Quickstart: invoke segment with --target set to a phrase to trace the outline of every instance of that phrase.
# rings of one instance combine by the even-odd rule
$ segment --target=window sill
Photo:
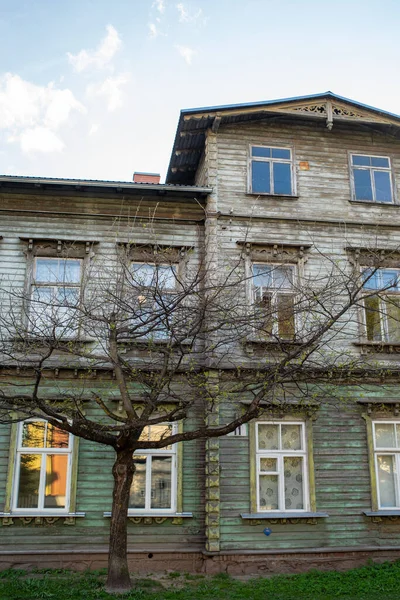
[[[66,525],[75,525],[75,518],[84,518],[87,514],[83,512],[67,513],[48,513],[42,512],[10,513],[0,512],[0,518],[2,521],[3,526],[13,525],[15,520],[19,521],[23,524],[28,524],[43,525],[53,524],[60,519],[64,519],[63,523]]]
[[[349,202],[353,204],[357,204],[373,206],[379,206],[379,207],[383,206],[388,207],[399,208],[399,204],[395,202],[383,202],[373,201],[361,200],[349,199]]]
[[[324,518],[329,517],[329,514],[324,512],[311,512],[303,511],[305,512],[286,511],[272,511],[267,513],[265,512],[260,513],[240,514],[240,517],[244,520],[251,520],[255,519],[259,520],[274,519],[299,519],[320,518]]]
[[[304,343],[297,340],[289,340],[270,338],[265,338],[255,335],[250,335],[245,338],[245,344],[254,345],[252,344],[265,346],[277,349],[283,348],[284,350],[300,346]]]
[[[380,353],[383,354],[400,354],[400,343],[396,342],[389,342],[379,341],[377,342],[365,340],[366,341],[354,342],[353,341],[353,345],[360,348],[362,354]]]
[[[300,196],[296,195],[272,194],[260,192],[256,192],[248,191],[245,195],[252,196],[262,196],[263,198],[278,199],[298,200]]]
[[[363,511],[364,516],[372,518],[372,522],[381,522],[383,518],[389,518],[390,520],[397,521],[400,517],[400,509],[390,509],[388,510],[367,511]]]
[[[168,514],[158,513],[136,514],[128,513],[128,518],[132,523],[137,524],[151,525],[152,524],[160,524],[168,520],[173,524],[179,525],[183,524],[183,520],[187,518],[193,518],[193,513],[189,512],[184,513],[170,513]],[[103,513],[103,518],[111,518],[111,511],[107,511]]]
[[[179,341],[173,340],[168,339],[170,338],[148,338],[150,339],[142,338],[138,338],[134,339],[128,338],[118,338],[118,344],[122,346],[130,346],[151,347],[152,345],[157,346],[165,346],[171,343],[172,346],[177,346],[179,345],[188,346],[192,344],[192,341],[187,339]]]

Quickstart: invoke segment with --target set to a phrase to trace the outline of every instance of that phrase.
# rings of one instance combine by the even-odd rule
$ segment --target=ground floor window
[[[134,514],[152,512],[172,513],[176,511],[177,491],[177,445],[173,444],[164,448],[155,450],[141,450],[134,453],[135,471],[130,491],[129,512]],[[177,432],[176,426],[172,424],[159,424],[145,427],[140,438],[142,440],[156,441]]]
[[[378,508],[384,509],[393,508],[400,508],[400,421],[374,421],[372,425],[374,456],[374,464],[376,480]]]
[[[307,461],[307,452],[305,432],[305,423],[296,421],[267,421],[255,423],[256,469],[256,512],[278,511],[280,512],[305,511],[309,510],[308,468]]]

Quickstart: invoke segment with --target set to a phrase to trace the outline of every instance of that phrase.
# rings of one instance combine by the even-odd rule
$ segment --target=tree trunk
[[[123,593],[128,591],[133,587],[130,579],[127,558],[127,515],[130,489],[135,469],[135,466],[132,459],[132,451],[126,449],[121,451],[117,451],[117,457],[113,467],[114,482],[112,512],[110,528],[110,533],[108,567],[108,576],[106,586],[106,590],[110,593]]]

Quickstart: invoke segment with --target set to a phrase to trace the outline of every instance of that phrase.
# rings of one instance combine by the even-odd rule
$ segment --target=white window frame
[[[36,256],[35,255],[33,267],[32,280],[30,287],[30,303],[34,304],[36,302],[33,297],[35,289],[46,288],[52,288],[52,298],[55,297],[57,290],[62,289],[74,289],[78,290],[79,304],[81,303],[82,285],[84,263],[84,259],[72,257]],[[36,281],[37,263],[39,260],[50,261],[74,261],[80,263],[80,276],[78,282],[50,282]],[[79,337],[80,329],[78,321],[76,327],[68,333],[61,323],[60,327],[63,329],[63,337],[67,337],[69,339],[73,339]],[[35,326],[31,319],[29,322],[31,332],[35,334]]]
[[[392,163],[390,156],[375,155],[362,152],[349,152],[349,164],[351,187],[351,197],[354,202],[367,202],[371,204],[392,204],[396,203],[396,199]],[[354,174],[354,168],[372,171],[379,171],[388,172],[390,183],[392,200],[389,202],[384,202],[380,200],[376,200],[376,196],[375,181],[371,173],[371,186],[373,199],[371,201],[367,200],[361,200],[356,198],[356,194]],[[381,167],[357,165],[353,165],[353,156],[364,156],[370,158],[376,158],[387,159],[389,162],[389,167]]]
[[[176,514],[177,510],[178,482],[177,464],[178,452],[178,444],[176,443],[171,445],[171,449],[139,449],[134,452],[134,456],[146,456],[145,498],[145,507],[140,509],[132,508],[128,508],[128,516],[132,516],[158,514]],[[166,456],[171,456],[171,507],[167,509],[153,508],[151,506],[152,489],[151,488],[151,476],[152,470],[149,466],[149,458],[151,462],[153,457]],[[171,436],[178,433],[178,423],[161,423],[158,425],[168,425],[172,426]]]
[[[301,514],[310,510],[310,500],[308,454],[306,435],[306,423],[303,421],[259,421],[255,423],[255,440],[256,462],[256,502],[257,512],[266,514],[276,512],[285,512],[290,513],[295,512]],[[275,425],[279,426],[279,440],[281,440],[281,429],[282,425],[301,425],[301,430],[302,450],[297,450],[293,451],[287,450],[275,450],[259,449],[258,437],[259,425]],[[304,509],[299,509],[285,508],[285,494],[284,471],[284,457],[299,457],[303,458],[303,487]],[[274,509],[266,509],[260,506],[260,475],[267,474],[278,475],[278,508]],[[262,458],[272,458],[277,460],[277,470],[274,472],[261,472],[260,465]]]
[[[400,425],[400,420],[374,420],[372,423],[373,451],[374,455],[374,464],[376,484],[376,491],[378,506],[378,510],[383,510],[400,509],[400,443],[394,448],[376,448],[376,442],[375,429],[376,425],[389,424],[394,426],[395,439],[397,443],[397,436],[396,425]],[[396,505],[391,507],[386,506],[382,508],[380,498],[380,488],[378,482],[378,455],[391,456],[395,458],[394,462],[396,470],[396,476],[394,477],[395,487]]]
[[[68,433],[69,437],[69,443],[68,448],[42,448],[26,447],[22,446],[22,441],[23,427],[25,423],[34,422],[43,422],[46,427],[44,441],[46,439],[48,423],[45,419],[31,418],[18,423],[16,451],[15,456],[15,468],[12,487],[11,502],[11,510],[12,514],[20,515],[27,514],[61,516],[69,513],[71,497],[71,480],[72,464],[74,445],[74,438],[72,434]],[[65,508],[60,509],[54,508],[44,508],[46,468],[46,456],[49,454],[68,455],[67,468],[66,489]],[[21,464],[20,457],[23,454],[41,454],[41,467],[39,485],[38,508],[21,508],[17,507],[19,488],[20,464]]]
[[[381,285],[376,289],[379,303],[379,319],[381,336],[381,340],[368,340],[367,323],[367,309],[365,304],[365,300],[363,300],[363,323],[365,339],[369,342],[377,341],[383,343],[390,343],[390,340],[388,327],[387,304],[385,300],[386,298],[390,299],[392,297],[400,300],[400,268],[392,268],[388,267],[386,268],[382,268],[376,269],[375,273],[382,283],[382,273],[385,271],[396,271],[398,274],[398,282],[399,280],[398,291],[394,288],[381,292],[379,291],[385,286]],[[365,292],[368,296],[372,296],[373,288],[364,288]],[[361,271],[362,273],[368,270],[368,267],[361,267]]]
[[[249,148],[248,171],[248,193],[257,195],[276,196],[286,196],[290,197],[297,195],[297,184],[295,175],[294,160],[295,160],[293,147],[289,146],[280,146],[250,143]],[[271,164],[270,173],[270,192],[261,192],[253,191],[252,186],[252,164],[254,160],[258,162],[268,162]],[[291,194],[276,193],[274,192],[272,163],[276,163],[274,162],[289,164],[290,166],[291,182]],[[268,157],[252,157],[252,148],[267,148],[281,150],[288,150],[290,153],[290,159],[283,159]]]
[[[297,338],[298,326],[296,311],[293,312],[294,324],[294,334],[293,338],[281,338],[279,335],[279,324],[277,300],[278,295],[286,295],[292,297],[295,305],[296,298],[294,288],[298,277],[297,266],[293,264],[279,263],[252,261],[251,266],[251,302],[253,307],[257,307],[256,288],[260,290],[261,296],[265,292],[271,295],[271,305],[272,309],[271,313],[277,317],[273,319],[271,339],[280,339],[283,341],[293,341]],[[260,266],[276,268],[285,267],[292,269],[292,288],[273,288],[254,286],[254,266]]]

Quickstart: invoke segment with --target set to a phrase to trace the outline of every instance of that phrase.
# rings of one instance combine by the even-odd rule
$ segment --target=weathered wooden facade
[[[371,249],[384,256],[379,273],[400,269],[400,118],[329,93],[273,102],[182,111],[175,140],[166,185],[132,184],[2,177],[0,191],[1,230],[0,265],[3,286],[25,286],[30,254],[37,244],[74,241],[100,256],[112,256],[118,243],[152,244],[195,249],[190,261],[204,255],[215,268],[245,251],[246,266],[286,264],[299,276],[311,279],[319,276],[322,257],[366,267]],[[384,385],[376,377],[360,382],[349,377],[337,393],[348,399],[342,406],[314,402],[269,414],[223,438],[189,442],[176,453],[176,508],[167,515],[152,510],[129,514],[129,555],[132,568],[168,568],[244,573],[298,570],[360,564],[369,558],[379,560],[400,557],[400,385],[396,373],[400,340],[396,326],[397,314],[384,309],[373,324],[363,313],[350,322],[340,342],[354,356],[368,355],[391,371]],[[13,510],[15,454],[18,450],[15,427],[1,426],[0,451],[1,565],[105,566],[112,481],[112,453],[82,439],[75,450],[73,473],[74,498],[69,513],[57,519],[57,514]],[[275,349],[249,339],[235,349],[235,360],[249,368]],[[98,372],[90,380],[90,389],[113,389],[112,373]],[[75,385],[79,372],[58,367],[58,389]],[[238,408],[222,404],[214,409],[213,424],[228,422]],[[194,411],[184,426],[189,428],[204,417]],[[227,375],[220,367],[214,375],[215,383]],[[57,385],[49,379],[49,398]]]

